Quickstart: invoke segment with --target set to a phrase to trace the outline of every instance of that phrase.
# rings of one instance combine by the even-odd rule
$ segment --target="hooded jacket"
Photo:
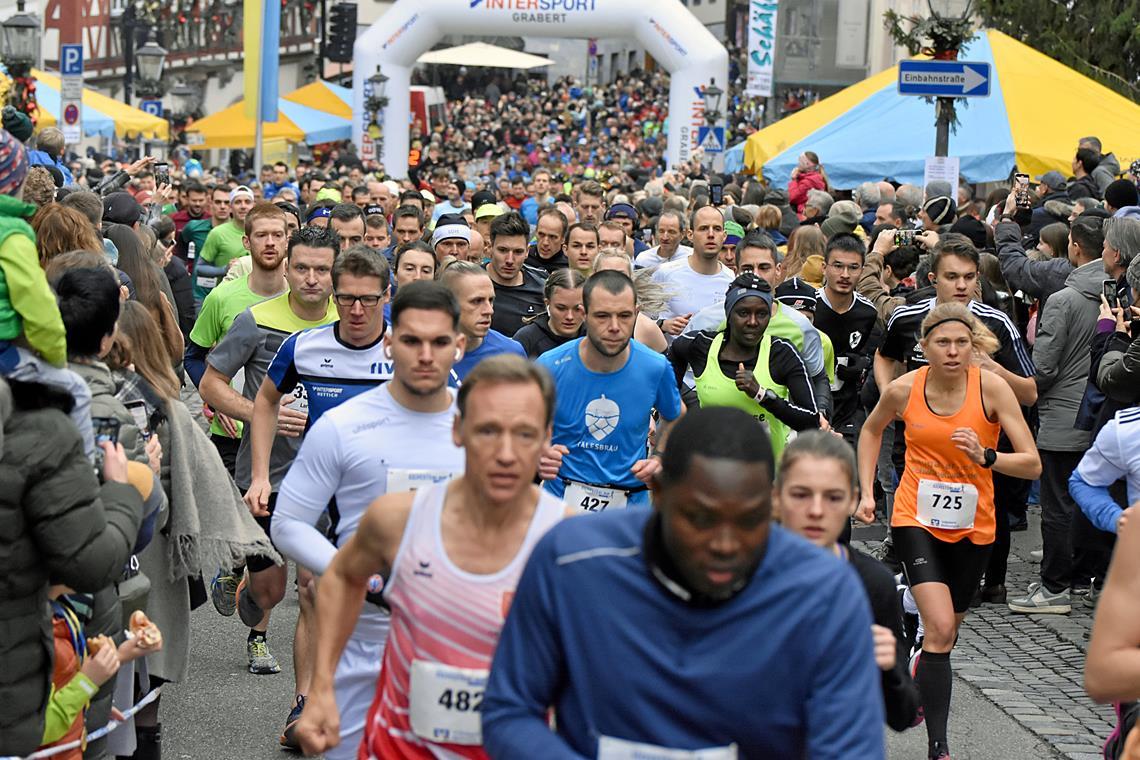
[[[1040,449],[1052,451],[1085,451],[1090,443],[1089,433],[1075,428],[1079,408],[1085,391],[1090,365],[1090,344],[1097,322],[1102,285],[1106,277],[1102,260],[1098,259],[1075,268],[1067,277],[1063,288],[1051,296],[1040,312],[1033,357],[1037,370],[1036,377],[1040,426],[1037,443]]]
[[[1101,155],[1100,162],[1090,175],[1099,189],[1099,197],[1103,198],[1104,193],[1107,188],[1116,178],[1120,173],[1120,167],[1119,160],[1111,153]]]
[[[65,584],[79,592],[93,592],[105,588],[118,578],[135,542],[143,510],[140,494],[129,485],[114,483],[99,485],[74,425],[60,408],[69,402],[44,385],[0,381],[0,418],[3,422],[0,462],[0,705],[0,755],[28,755],[40,745],[52,673],[52,627],[48,596],[49,581]]]

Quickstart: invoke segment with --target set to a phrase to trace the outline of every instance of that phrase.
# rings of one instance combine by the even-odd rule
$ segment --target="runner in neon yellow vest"
[[[806,369],[799,354],[789,341],[767,333],[772,305],[771,286],[755,274],[746,273],[737,277],[729,288],[725,302],[727,324],[723,330],[706,330],[680,336],[670,347],[669,356],[679,386],[683,385],[685,374],[691,369],[696,381],[696,397],[701,406],[730,406],[742,409],[766,424],[776,456],[782,451],[790,431],[819,427],[820,418]]]

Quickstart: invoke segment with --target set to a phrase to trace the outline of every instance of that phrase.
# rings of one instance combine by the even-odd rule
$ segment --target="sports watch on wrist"
[[[992,448],[985,448],[983,456],[984,460],[982,464],[983,467],[989,469],[994,465],[997,459],[997,452]]]

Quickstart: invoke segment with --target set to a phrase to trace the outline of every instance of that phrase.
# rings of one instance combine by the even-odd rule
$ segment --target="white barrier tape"
[[[161,692],[161,687],[157,687],[147,694],[128,710],[123,713],[123,721],[112,720],[105,726],[87,735],[86,740],[89,742],[97,740],[114,730],[134,716],[137,712],[157,699]],[[75,740],[64,745],[54,746],[44,750],[40,750],[24,758],[14,756],[2,757],[0,760],[40,760],[54,756],[81,746],[82,740]]]

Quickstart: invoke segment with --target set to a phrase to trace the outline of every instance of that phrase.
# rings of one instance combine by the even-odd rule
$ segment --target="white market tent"
[[[477,67],[490,67],[520,69],[530,69],[552,65],[555,62],[547,58],[481,42],[476,42],[449,48],[428,52],[417,58],[417,63],[426,64],[444,64]]]

